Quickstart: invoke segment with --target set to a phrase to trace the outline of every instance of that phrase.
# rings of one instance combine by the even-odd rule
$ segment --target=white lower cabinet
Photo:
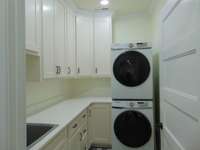
[[[88,130],[89,136],[89,143],[92,144],[96,144],[111,145],[111,104],[92,104],[89,109],[88,112],[89,112],[88,117],[88,126],[89,132]]]
[[[84,126],[83,124],[83,126],[81,131],[82,135],[80,136],[82,136],[81,143],[81,150],[88,150],[88,130],[87,121]]]
[[[50,139],[50,142],[41,149],[44,150],[67,150],[67,138],[66,129],[64,129],[56,135],[51,141]]]
[[[88,143],[87,138],[88,134],[87,119],[87,110],[86,110],[82,112],[78,117],[74,119],[75,120],[71,122],[68,128],[69,132],[69,150],[86,150],[88,144],[86,143]]]
[[[77,131],[76,132],[71,138],[70,136],[69,143],[69,150],[81,150],[81,129],[80,129]]]
[[[60,132],[49,142],[40,150],[88,150],[90,145],[94,144],[101,145],[106,145],[110,146],[111,144],[111,104],[105,104],[93,104],[86,109],[78,116],[68,125]]]

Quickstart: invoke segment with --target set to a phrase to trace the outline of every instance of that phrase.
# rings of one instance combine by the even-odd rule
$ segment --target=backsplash
[[[70,97],[70,91],[68,82],[65,80],[43,80],[45,81],[37,82],[27,82],[26,89],[26,108],[27,116],[29,116],[38,112],[57,103]]]
[[[76,98],[79,97],[111,97],[111,79],[109,78],[99,79],[93,78],[89,78],[91,79],[81,79],[71,80],[71,96]]]
[[[111,95],[111,81],[109,78],[101,79],[95,79],[91,78],[89,79],[68,79],[46,80],[39,82],[27,82],[26,85],[26,110],[27,116],[29,116],[41,111],[64,100],[72,98],[83,97],[110,97]]]

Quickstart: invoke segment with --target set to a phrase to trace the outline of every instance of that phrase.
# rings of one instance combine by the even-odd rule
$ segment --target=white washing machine
[[[153,76],[152,57],[152,53],[151,46],[150,48],[147,44],[144,46],[134,46],[134,44],[119,44],[115,45],[115,43],[112,47],[112,80],[112,95],[113,99],[131,99],[138,100],[136,99],[148,100],[152,100],[153,98]]]
[[[112,138],[112,150],[154,150],[154,133],[153,116],[152,101],[113,101],[112,108],[112,123],[113,127]]]

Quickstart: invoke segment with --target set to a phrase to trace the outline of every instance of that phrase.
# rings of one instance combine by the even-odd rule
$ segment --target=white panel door
[[[96,75],[106,76],[110,76],[111,72],[111,54],[110,56],[111,51],[112,37],[112,32],[111,17],[109,16],[95,16],[94,23],[94,55],[95,71]]]
[[[56,72],[57,76],[63,76],[65,75],[66,65],[65,61],[66,57],[66,50],[67,52],[66,45],[67,47],[66,42],[65,29],[66,19],[65,14],[66,16],[65,5],[61,0],[56,0],[55,3],[55,27],[55,58]]]
[[[163,37],[160,66],[161,72],[161,121],[163,122],[162,139],[162,150],[200,150],[200,100],[200,66],[199,68],[200,60],[200,33],[200,4],[199,0],[170,0],[163,12],[164,12],[162,21],[163,29]]]
[[[43,70],[44,78],[52,78],[56,76],[55,58],[54,49],[55,48],[54,41],[54,11],[55,1],[53,0],[43,0],[43,36],[43,56],[42,54],[43,62]]]
[[[77,71],[78,75],[84,76],[88,76],[92,75],[94,71],[93,68],[93,18],[88,16],[81,15],[77,15],[76,18],[76,41],[77,65]]]
[[[76,41],[75,43],[76,38],[76,34],[75,27],[76,27],[75,23],[76,19],[75,14],[73,11],[74,10],[68,9],[67,22],[67,29],[66,34],[68,35],[67,37],[68,45],[66,58],[67,64],[67,74],[70,76],[72,76],[76,74]]]
[[[41,0],[26,0],[25,3],[25,12],[26,19],[25,17],[26,25],[26,48],[28,51],[33,53],[39,55],[41,48],[41,9]]]

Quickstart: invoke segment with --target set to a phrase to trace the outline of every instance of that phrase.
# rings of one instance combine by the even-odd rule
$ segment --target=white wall
[[[134,14],[127,16],[117,16],[113,18],[113,42],[115,43],[119,43],[136,42],[144,41],[151,42],[152,40],[152,20],[151,15],[145,14],[141,14],[137,13],[139,14]]]

